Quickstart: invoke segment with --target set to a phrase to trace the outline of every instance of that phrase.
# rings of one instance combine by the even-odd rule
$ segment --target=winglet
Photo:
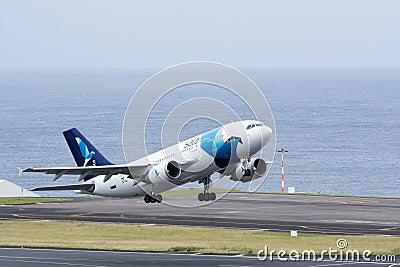
[[[23,171],[25,170],[19,167],[16,168],[18,168],[18,172],[19,178],[21,176]]]

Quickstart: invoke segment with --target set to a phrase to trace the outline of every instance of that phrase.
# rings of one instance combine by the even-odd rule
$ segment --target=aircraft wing
[[[138,165],[133,165],[123,164],[121,165],[109,165],[97,166],[75,167],[66,167],[44,168],[29,168],[21,170],[20,172],[36,172],[50,174],[55,174],[53,181],[57,180],[63,175],[80,175],[78,180],[82,180],[85,177],[89,175],[105,175],[104,181],[107,181],[112,175],[119,174],[133,175],[134,178],[138,178],[142,177],[147,174],[152,164]]]
[[[30,190],[31,191],[45,191],[62,190],[91,190],[89,189],[94,188],[94,184],[72,184],[70,185],[63,185],[55,186],[37,187]]]
[[[65,167],[43,168],[29,168],[20,170],[20,174],[23,172],[36,172],[48,174],[54,174],[53,182],[58,179],[64,175],[80,175],[78,180],[81,180],[85,177],[89,175],[105,175],[104,182],[110,179],[112,175],[121,174],[125,174],[130,176],[139,180],[147,175],[153,164],[147,163],[149,164],[137,165],[124,164],[118,165],[107,165],[97,166],[75,167]],[[194,159],[181,162],[180,161],[181,167],[186,168],[192,164],[197,161],[197,159]]]

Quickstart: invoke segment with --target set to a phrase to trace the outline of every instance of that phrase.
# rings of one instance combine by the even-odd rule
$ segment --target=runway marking
[[[387,228],[382,228],[378,230],[385,231],[389,231],[398,229],[398,227],[391,227]]]
[[[22,259],[29,260],[27,259],[39,260],[37,259],[46,260],[62,260],[79,261],[83,261],[104,262],[104,261],[116,263],[123,263],[124,261],[111,260],[97,259],[90,259],[90,260],[82,258],[72,258],[52,257],[39,257],[41,258],[36,257],[18,256],[1,256],[0,254],[0,260],[9,258],[16,259]],[[77,250],[69,250],[60,249],[57,251],[68,252],[76,252]],[[44,250],[46,249],[35,248],[34,249],[30,249],[31,250]],[[17,249],[15,248],[0,248],[3,249]],[[26,250],[24,249],[30,250],[28,249],[30,248],[22,248],[22,250]],[[77,251],[82,251],[84,250],[79,250]],[[58,250],[53,250],[56,251]]]
[[[352,234],[350,235],[359,234],[367,234],[371,234],[371,231],[382,231],[379,229],[373,229],[353,228],[344,228],[334,227],[314,226],[307,226],[301,225],[303,226],[297,226],[300,228],[309,230],[310,232],[325,233],[332,234],[336,233],[341,234]],[[397,229],[390,229],[386,231],[394,231]],[[354,231],[359,230],[364,231],[362,232],[356,232]]]
[[[4,247],[0,247],[0,250],[23,250],[40,251],[61,252],[59,251],[66,252],[70,252],[91,253],[98,253],[121,254],[152,254],[179,256],[193,256],[216,257],[221,257],[230,258],[233,256],[231,255],[218,254],[214,255],[198,253],[183,253],[161,252],[139,251],[123,251],[101,250],[90,250],[68,249],[62,249],[40,248],[22,248]],[[247,255],[243,257],[246,258],[250,258],[254,259],[258,258],[255,256]]]
[[[211,254],[193,253],[184,253],[162,252],[139,251],[123,251],[101,250],[90,250],[68,249],[61,249],[39,248],[20,248],[4,247],[0,247],[0,250],[24,250],[39,251],[60,252],[60,251],[64,252],[68,252],[77,253],[75,252],[84,253],[99,253],[104,254],[102,253],[115,254],[148,254],[152,255],[154,254],[170,256],[180,256],[184,257],[191,256],[205,257],[226,258],[232,258],[232,255],[219,254],[209,255]],[[244,258],[253,259],[257,259],[257,257],[252,255],[246,255],[242,257]]]
[[[396,222],[389,222],[375,221],[371,221],[353,220],[318,220],[321,222],[327,222],[344,223],[357,223],[364,224],[381,225],[390,225],[392,224],[397,225],[400,223]],[[394,225],[393,227],[395,227]]]
[[[229,265],[219,265],[217,266],[224,267],[252,267],[249,265],[231,265],[227,264]]]

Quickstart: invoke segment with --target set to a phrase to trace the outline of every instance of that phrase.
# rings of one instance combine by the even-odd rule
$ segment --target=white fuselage
[[[154,166],[172,161],[180,163],[182,167],[182,171],[177,179],[172,181],[163,179],[151,171],[148,173],[147,182],[142,180],[128,178],[128,175],[122,174],[113,175],[108,181],[104,182],[104,175],[97,176],[85,182],[95,184],[94,191],[90,194],[105,196],[124,197],[146,195],[148,191],[160,193],[186,183],[195,181],[219,171],[222,171],[240,163],[243,159],[253,155],[262,149],[271,137],[272,133],[270,128],[257,121],[249,120],[231,123],[194,137],[139,159],[128,164],[129,165],[137,165],[149,163]],[[79,193],[88,193],[83,191]]]

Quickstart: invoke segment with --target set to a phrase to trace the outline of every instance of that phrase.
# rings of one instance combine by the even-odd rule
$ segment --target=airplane
[[[211,175],[217,172],[224,176],[230,176],[231,180],[246,183],[265,175],[268,163],[272,165],[272,161],[266,161],[261,158],[250,158],[264,147],[272,136],[272,129],[259,121],[253,120],[245,120],[230,123],[216,128],[207,132],[188,139],[177,144],[126,164],[114,164],[109,161],[75,128],[62,132],[78,167],[30,168],[20,170],[20,174],[24,172],[36,172],[54,175],[53,182],[64,175],[79,175],[78,180],[84,182],[77,184],[37,187],[30,191],[73,190],[77,193],[110,197],[125,197],[144,196],[144,203],[159,203],[163,201],[161,193],[184,184],[197,181],[205,186],[203,192],[198,194],[198,201],[216,200],[216,194],[208,191],[211,181]]]

